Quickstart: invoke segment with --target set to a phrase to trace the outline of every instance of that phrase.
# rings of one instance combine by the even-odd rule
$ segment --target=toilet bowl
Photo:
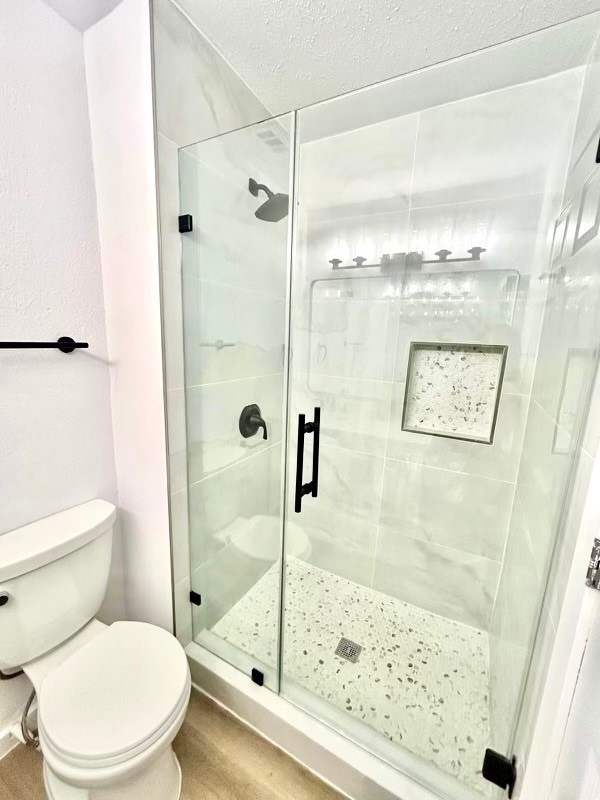
[[[104,501],[93,501],[0,537],[0,597],[6,598],[0,609],[0,670],[20,666],[30,679],[38,697],[38,724],[46,793],[51,800],[178,800],[181,789],[181,772],[171,744],[185,717],[192,685],[184,649],[169,632],[148,623],[124,621],[106,625],[94,618],[105,591],[109,565],[115,508]]]

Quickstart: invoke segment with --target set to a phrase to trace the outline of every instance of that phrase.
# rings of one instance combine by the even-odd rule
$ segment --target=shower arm
[[[249,179],[248,189],[253,196],[258,196],[259,191],[264,191],[269,200],[275,196],[273,192],[266,185],[257,183],[254,179]]]

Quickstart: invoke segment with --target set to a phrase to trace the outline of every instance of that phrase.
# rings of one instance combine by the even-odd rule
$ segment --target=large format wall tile
[[[315,506],[324,516],[334,511],[341,525],[347,519],[377,524],[379,511],[383,465],[383,458],[327,446],[322,446],[320,451],[318,499],[313,502]],[[312,437],[306,439],[304,483],[310,479],[312,458]],[[293,486],[289,486],[289,494],[293,508]],[[312,498],[308,497],[303,500],[303,504],[310,504]]]
[[[187,488],[171,494],[170,499],[170,505],[172,541],[173,583],[177,584],[190,575],[190,551],[188,537],[189,526],[188,511],[188,493]]]
[[[383,206],[401,210],[409,207],[418,114],[400,116],[372,126],[355,129],[340,135],[327,137],[302,145],[299,159],[300,175],[299,196],[303,207],[313,210],[343,209],[346,217],[372,215]],[[351,253],[351,257],[367,254]]]
[[[486,282],[491,286],[499,279],[503,282],[505,275],[485,274],[490,270],[517,271],[523,276],[546,270],[546,266],[535,262],[540,217],[544,204],[544,193],[520,196],[520,187],[515,183],[516,195],[460,202],[457,198],[440,205],[422,208],[411,207],[409,249],[423,252],[425,259],[436,260],[436,252],[443,248],[452,251],[452,257],[469,258],[468,250],[476,246],[486,248],[479,262],[463,263],[461,272],[455,274],[449,270],[444,275],[443,266],[426,265],[425,270],[430,270],[429,279],[436,282],[440,272],[450,284],[457,284],[464,292],[463,315],[472,307],[477,308],[476,297],[480,297],[480,310],[485,310],[491,322],[499,322],[510,309],[502,302],[494,303],[491,295],[486,295]]]
[[[504,561],[490,627],[491,696],[492,742],[501,752],[507,749],[512,728],[516,721],[521,681],[528,662],[530,648],[541,603],[543,585],[537,561],[531,546],[525,518],[517,495],[511,522]]]
[[[174,603],[174,613],[175,617],[177,638],[184,647],[188,645],[192,640],[193,636],[192,624],[193,616],[193,611],[197,618],[203,613],[201,609],[191,605],[189,598],[191,585],[189,574],[179,582],[175,584],[173,589]]]
[[[367,258],[367,263],[378,263],[383,253],[390,254],[407,251],[409,214],[408,209],[400,211],[395,208],[379,213],[374,202],[371,215],[363,217],[345,216],[347,209],[331,209],[332,215],[317,210],[300,207],[298,216],[299,238],[302,243],[297,249],[295,268],[302,271],[305,287],[312,295],[312,299],[331,299],[341,289],[346,296],[361,299],[380,299],[390,295],[398,285],[397,280],[372,268],[359,271],[334,271],[331,261],[338,258],[342,267],[355,266],[355,257]],[[330,173],[322,170],[327,178]]]
[[[340,377],[390,381],[393,375],[393,356],[396,337],[396,318],[390,312],[389,301],[368,301],[348,299],[325,301],[316,301],[311,304],[306,335],[301,341],[302,349],[295,359],[295,368],[311,373]]]
[[[594,271],[590,272],[590,259],[597,259],[600,252],[600,239],[588,245],[569,262],[567,282],[560,282],[550,290],[541,338],[533,392],[533,396],[548,413],[559,422],[570,440],[576,438],[596,366],[598,337],[596,311],[600,304],[600,276]],[[569,443],[566,439],[562,449],[568,449]]]
[[[193,484],[215,472],[232,466],[262,450],[267,449],[282,439],[283,373],[275,375],[194,386],[186,388],[188,463],[189,482]],[[267,440],[263,438],[262,429],[248,439],[242,436],[239,429],[239,419],[244,406],[258,404],[267,426]]]
[[[377,527],[362,520],[345,516],[334,511],[323,511],[308,498],[304,505],[300,515],[288,513],[286,524],[286,552],[334,574],[368,587],[372,584],[375,549],[377,538]]]
[[[536,559],[542,570],[547,565],[557,533],[557,528],[565,499],[565,492],[569,478],[573,455],[556,448],[557,425],[534,400],[531,404],[525,436],[517,485],[517,493],[519,497]]]
[[[156,0],[153,4],[153,22],[157,116],[163,322],[165,345],[170,477],[173,549],[175,562],[175,604],[177,633],[182,643],[187,644],[192,636],[192,607],[196,633],[203,627],[204,609],[189,605],[189,574],[179,580],[187,568],[188,534],[186,492],[187,482],[187,455],[183,396],[184,378],[181,265],[183,260],[186,266],[183,289],[187,299],[197,301],[200,277],[213,275],[217,281],[226,282],[229,273],[233,284],[252,287],[261,282],[266,291],[284,297],[287,268],[285,249],[286,235],[283,222],[275,234],[285,251],[282,259],[279,250],[274,256],[265,240],[268,228],[252,216],[255,205],[247,190],[248,174],[243,185],[232,193],[247,201],[241,210],[257,223],[243,237],[224,224],[217,232],[226,242],[235,239],[231,262],[221,260],[218,246],[210,250],[199,248],[200,232],[210,241],[212,231],[203,227],[198,192],[208,193],[223,192],[221,178],[199,181],[200,168],[197,161],[177,148],[269,116],[268,111],[187,17],[169,0]],[[219,502],[235,514],[253,514],[252,504],[268,509],[272,504],[265,489],[272,481],[277,488],[272,495],[278,497],[280,478],[279,460],[275,457],[272,465],[249,474],[241,481],[234,469],[229,487],[221,481]],[[196,552],[211,552],[215,543],[209,539],[218,529],[218,507],[208,514],[195,490],[192,498],[196,523],[191,526],[191,540]],[[185,212],[194,214],[196,226],[193,234],[179,237],[177,215]],[[186,314],[186,334],[190,342],[199,343],[197,306],[192,315]],[[243,238],[252,243],[259,258],[253,268],[248,268]],[[256,356],[265,342],[257,335],[243,354],[247,357]],[[213,525],[206,546],[198,547],[203,535],[204,515]],[[265,159],[287,165],[287,158],[265,151]],[[262,308],[265,322],[272,320],[274,310]],[[214,375],[223,375],[221,359]],[[244,172],[243,157],[237,171]]]
[[[277,560],[279,556],[278,540],[275,535],[277,528],[273,523],[274,517],[258,518],[254,524],[236,540],[221,550],[207,562],[192,573],[192,588],[202,593],[204,610],[203,627],[211,628],[244,596]],[[261,527],[268,526],[268,534],[272,539],[272,547],[269,552],[253,552],[251,548],[253,538],[261,538]],[[265,653],[263,660],[268,663],[272,662],[277,654]],[[195,625],[195,634],[201,629]],[[277,605],[274,597],[273,608]]]
[[[266,196],[261,192],[257,198],[249,192],[249,178],[265,183],[273,192],[289,194],[289,148],[285,144],[282,150],[272,150],[260,134],[266,132],[262,125],[227,134],[224,138],[201,143],[180,153],[180,180],[187,205],[181,209],[194,214],[195,230],[184,237],[185,242],[193,244],[196,251],[183,264],[195,263],[199,279],[223,283],[238,288],[246,288],[285,297],[288,271],[288,238],[289,216],[274,223],[259,219],[254,215]]]
[[[161,262],[161,270],[181,273],[181,244],[178,226],[178,220],[180,203],[178,173],[178,150],[177,145],[162,134],[157,134],[159,210]]]
[[[514,489],[513,484],[477,476],[386,459],[380,524],[408,536],[481,556],[496,561],[501,561],[511,509]]]
[[[171,493],[177,492],[187,487],[187,475],[186,452],[187,447],[185,405],[185,395],[183,389],[171,389],[166,392],[167,420],[167,425],[169,441],[169,461],[170,489]]]
[[[163,329],[165,353],[165,377],[167,389],[180,388],[184,386],[183,322],[182,317],[182,283],[180,274],[170,271],[162,271],[163,322]]]
[[[406,382],[411,342],[422,342],[448,344],[460,343],[503,345],[508,347],[505,372],[503,382],[503,391],[518,394],[528,394],[531,382],[531,364],[532,358],[525,329],[529,329],[539,314],[531,304],[527,289],[521,288],[517,293],[512,324],[493,320],[500,304],[497,298],[491,299],[481,298],[480,304],[467,309],[461,314],[460,303],[438,301],[433,294],[444,291],[434,284],[429,302],[420,301],[415,305],[411,304],[410,298],[392,301],[391,316],[397,319],[397,334],[395,354],[394,381]],[[500,287],[491,285],[489,291],[500,292]],[[419,283],[415,282],[415,293],[420,294]]]
[[[514,753],[521,753],[525,751],[531,740],[537,720],[541,698],[545,685],[546,674],[556,639],[556,631],[554,622],[547,610],[543,609],[541,615],[539,629],[536,635],[536,643],[532,655],[531,666],[527,678],[527,684],[520,709],[514,749]],[[501,739],[503,729],[508,726],[500,724],[500,735],[491,742],[492,746],[502,749],[506,749],[506,732]],[[500,673],[499,678],[500,685],[493,688],[502,692],[504,682]],[[503,664],[504,670],[511,669],[509,664]],[[499,707],[496,712],[500,711]]]
[[[286,317],[285,299],[276,296],[206,281],[192,283],[191,289],[195,288],[199,295],[196,304],[189,298],[185,304],[188,311],[197,310],[197,319],[186,319],[188,333],[185,350],[186,382],[188,386],[278,373],[283,370]]]
[[[546,600],[550,614],[557,626],[560,620],[562,605],[573,560],[576,544],[581,531],[581,523],[585,505],[587,500],[594,460],[584,450],[579,450],[575,469],[572,478],[569,497],[564,499],[568,504],[568,510],[558,533],[558,545],[553,559]],[[590,531],[590,544],[597,531]]]
[[[259,518],[277,514],[280,504],[281,480],[281,449],[279,445],[275,445],[231,467],[227,468],[189,487],[191,566],[193,570],[212,558],[222,549],[254,525]]]
[[[321,444],[371,454],[383,457],[385,453],[392,384],[386,382],[339,378],[316,374],[294,373],[291,397],[292,406],[290,412],[291,425],[296,424],[298,413],[305,413],[311,420],[315,405],[321,408]]]
[[[181,147],[228,130],[270,116],[265,108],[202,34],[170,0],[155,0],[153,4],[156,94],[157,98],[157,129]]]
[[[481,629],[487,629],[497,584],[500,565],[496,562],[457,550],[403,536],[396,531],[382,527],[379,531],[373,583],[373,588],[433,612]]]
[[[397,460],[413,462],[434,467],[515,482],[528,407],[528,399],[520,395],[501,393],[494,442],[490,445],[413,433],[403,430],[401,425],[405,391],[405,384],[393,384],[392,403],[387,456]]]
[[[545,193],[548,164],[555,152],[557,135],[563,126],[572,127],[573,114],[576,110],[578,77],[568,72],[545,80],[535,81],[468,98],[424,111],[420,119],[414,169],[412,205],[418,207],[517,194],[540,194]]]

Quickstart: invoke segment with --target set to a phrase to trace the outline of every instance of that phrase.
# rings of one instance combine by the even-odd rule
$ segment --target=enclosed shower
[[[560,27],[200,142],[179,150],[180,213],[191,218],[181,238],[193,636],[198,643],[447,799],[494,797],[494,787],[481,773],[488,747],[510,762],[549,572],[568,492],[570,470],[596,357],[588,322],[598,308],[599,167],[597,161],[600,86],[591,33],[581,33],[576,53],[567,26]]]

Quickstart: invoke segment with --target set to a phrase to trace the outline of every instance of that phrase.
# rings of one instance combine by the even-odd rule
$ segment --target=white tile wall
[[[157,0],[153,3],[156,106],[157,115],[163,323],[166,370],[171,504],[171,526],[174,566],[176,629],[181,641],[186,644],[192,639],[192,618],[189,600],[190,564],[187,495],[188,482],[184,360],[182,317],[181,242],[177,221],[180,211],[179,188],[179,148],[208,137],[268,117],[267,110],[200,32],[193,22],[171,0]],[[246,375],[264,374],[255,363],[274,363],[263,355],[263,346],[270,338],[252,337],[242,356],[255,362]],[[208,380],[226,379],[231,354],[221,349],[220,354],[227,353],[225,359],[204,361],[201,368],[207,370]],[[211,305],[218,314],[218,304],[230,301],[217,287],[211,295]],[[231,431],[222,427],[212,437],[225,447]],[[213,316],[211,326],[201,333],[219,339],[218,320]],[[191,383],[199,384],[204,381],[196,369]],[[203,623],[195,606],[198,627]],[[196,173],[189,169],[187,173],[195,181]],[[250,309],[258,307],[255,303],[245,306]],[[217,351],[207,350],[206,355],[214,355]],[[186,212],[196,210],[187,206]],[[182,189],[190,189],[184,182]],[[264,306],[260,310],[267,316]]]
[[[511,509],[514,487],[511,483],[436,467],[431,467],[388,459],[386,461],[380,516],[381,524],[427,542],[435,543],[500,562],[502,558],[505,537]]]
[[[182,201],[197,221],[193,233],[182,236],[186,400],[191,562],[194,588],[202,593],[204,613],[194,615],[194,635],[225,613],[278,558],[281,532],[279,503],[282,483],[281,452],[286,321],[287,248],[288,224],[286,219],[274,224],[256,219],[254,212],[263,200],[248,193],[250,176],[278,191],[287,191],[289,161],[288,118],[240,130],[195,146],[180,154]],[[239,417],[245,405],[258,404],[267,426],[267,441],[260,433],[245,439],[239,431]],[[281,144],[274,147],[269,143],[275,135]]]
[[[492,445],[484,446],[477,443],[444,438],[437,438],[402,430],[401,424],[405,390],[404,383],[395,383],[392,388],[392,407],[388,437],[388,457],[456,472],[514,483],[516,477],[528,406],[526,396],[501,393],[495,438]]]
[[[483,629],[487,628],[500,565],[496,562],[458,550],[408,537],[381,526],[377,546],[373,583],[373,588],[443,616]]]
[[[271,375],[192,386],[186,389],[188,421],[188,471],[190,483],[194,483],[215,472],[234,465],[244,459],[281,441],[282,428],[283,380],[280,372]],[[244,438],[239,431],[239,419],[242,409],[249,404],[258,404],[267,426],[267,440],[263,439],[262,430],[252,437]]]
[[[158,131],[180,146],[184,146],[224,131],[265,118],[268,114],[262,104],[203,35],[191,19],[183,14],[175,3],[165,0],[153,0],[154,18],[155,78],[157,105],[156,111]]]
[[[335,563],[346,576],[447,615],[488,629],[502,565],[528,408],[546,283],[538,279],[546,269],[546,232],[562,185],[559,171],[548,179],[548,168],[576,102],[571,93],[578,80],[569,74],[480,96],[300,146],[299,243],[294,266],[295,296],[292,416],[322,406],[322,448],[319,498],[313,505],[307,500],[301,523],[313,545],[309,558],[314,564],[335,572]],[[412,341],[455,342],[507,345],[509,349],[494,442],[491,446],[401,431],[408,352]],[[357,254],[376,262],[383,252],[417,249],[431,259],[442,246],[459,256],[475,245],[488,248],[471,273],[391,276],[370,273],[332,273],[329,258],[338,257],[348,265]],[[427,267],[430,273],[449,272],[447,267]],[[349,563],[361,553],[361,567]],[[303,116],[298,116],[301,143]]]
[[[527,664],[529,650],[535,630],[536,617],[541,606],[541,593],[543,589],[541,565],[536,562],[522,506],[526,503],[518,493],[512,515],[501,577],[490,626],[491,734],[492,746],[502,752],[508,747],[511,728],[515,720],[522,676]]]
[[[192,570],[210,560],[222,549],[254,525],[258,518],[271,515],[279,508],[280,482],[280,445],[275,445],[189,486],[191,560]]]

